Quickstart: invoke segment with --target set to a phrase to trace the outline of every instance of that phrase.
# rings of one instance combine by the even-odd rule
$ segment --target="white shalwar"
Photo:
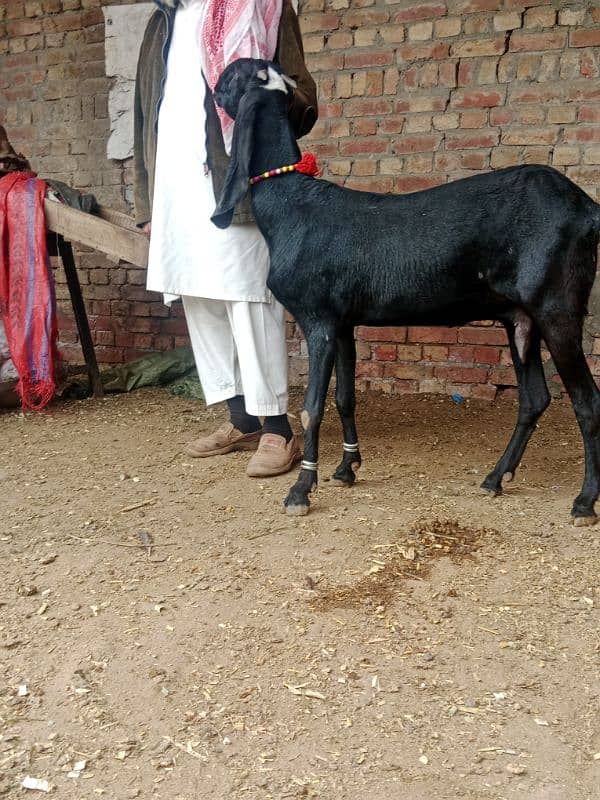
[[[278,415],[287,412],[287,355],[283,309],[266,287],[269,260],[267,244],[255,224],[232,225],[226,230],[218,229],[209,219],[216,206],[211,174],[206,174],[205,87],[196,32],[207,7],[207,0],[182,0],[176,12],[171,45],[169,51],[163,97],[159,114],[155,178],[147,289],[164,293],[166,303],[182,296],[192,346],[207,405],[243,393],[248,414],[264,416]]]

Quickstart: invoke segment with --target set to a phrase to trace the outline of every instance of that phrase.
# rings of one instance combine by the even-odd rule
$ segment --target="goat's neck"
[[[300,160],[300,152],[287,117],[281,112],[275,116],[267,115],[263,118],[259,118],[255,124],[254,139],[255,143],[251,163],[251,170],[253,176],[276,168],[296,163]]]

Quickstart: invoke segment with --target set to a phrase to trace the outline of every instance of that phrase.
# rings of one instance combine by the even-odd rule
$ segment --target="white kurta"
[[[234,301],[270,302],[272,298],[266,284],[269,262],[267,245],[255,224],[233,225],[224,231],[219,229],[209,220],[215,206],[211,174],[206,175],[205,89],[197,31],[207,4],[206,0],[185,0],[176,12],[172,41],[168,57],[164,94],[159,114],[151,236],[147,282],[148,289],[164,293],[167,302],[179,295]]]

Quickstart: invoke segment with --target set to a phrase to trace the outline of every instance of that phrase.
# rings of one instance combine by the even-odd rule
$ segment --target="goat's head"
[[[258,59],[243,58],[233,62],[223,71],[216,85],[214,94],[216,102],[231,117],[235,120],[230,162],[222,193],[211,219],[218,228],[227,228],[231,223],[235,206],[245,195],[249,187],[250,163],[254,146],[254,128],[256,116],[261,107],[268,104],[271,110],[275,109],[283,115],[287,114],[288,96],[296,85],[294,81],[284,74],[276,63]]]

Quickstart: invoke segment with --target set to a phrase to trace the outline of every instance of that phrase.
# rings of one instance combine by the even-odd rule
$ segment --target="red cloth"
[[[46,231],[43,204],[47,185],[30,172],[12,172],[0,179],[0,309],[12,360],[19,377],[17,388],[24,409],[39,410],[49,403],[55,393],[55,365],[58,361],[56,307],[54,285],[46,243]]]

